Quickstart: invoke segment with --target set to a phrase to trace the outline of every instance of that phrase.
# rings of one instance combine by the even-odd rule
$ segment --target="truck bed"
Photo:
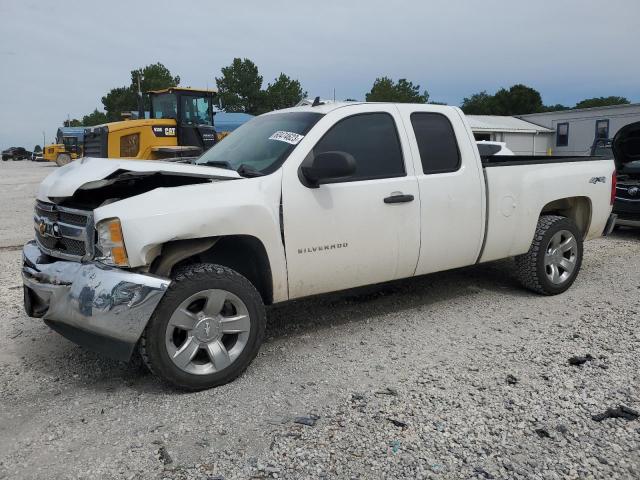
[[[483,161],[487,191],[487,208],[488,216],[485,245],[480,261],[496,260],[506,255],[513,256],[524,253],[529,249],[539,214],[544,211],[568,210],[581,208],[589,210],[581,226],[586,240],[600,236],[604,229],[610,212],[611,178],[615,168],[613,160],[595,156],[495,156]],[[556,199],[570,199],[561,205],[557,204],[554,208],[545,207]]]

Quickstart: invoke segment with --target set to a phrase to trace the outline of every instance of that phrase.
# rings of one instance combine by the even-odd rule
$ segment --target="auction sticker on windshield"
[[[285,142],[293,145],[297,145],[305,136],[294,132],[282,131],[277,131],[268,138],[271,140],[275,140]]]

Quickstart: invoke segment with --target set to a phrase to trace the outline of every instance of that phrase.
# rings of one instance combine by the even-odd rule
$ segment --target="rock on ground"
[[[0,248],[0,400],[0,478],[116,479],[313,478],[516,478],[561,479],[640,478],[640,420],[608,418],[598,422],[591,417],[622,405],[636,411],[640,410],[640,232],[628,230],[586,244],[583,269],[574,286],[562,296],[542,297],[522,290],[515,281],[510,260],[360,290],[270,307],[267,340],[252,366],[238,381],[216,389],[189,395],[171,390],[138,368],[111,361],[77,347],[23,313],[19,250],[12,246],[30,238],[31,199],[25,194],[20,208],[2,214],[0,237],[9,248]],[[10,205],[13,192],[34,192],[35,185],[20,184],[24,178],[35,178],[48,167],[26,163],[20,167],[0,165],[0,178],[9,188],[0,189],[0,203]],[[593,358],[579,365],[570,365],[569,358],[590,354]],[[296,416],[315,421],[295,422]]]

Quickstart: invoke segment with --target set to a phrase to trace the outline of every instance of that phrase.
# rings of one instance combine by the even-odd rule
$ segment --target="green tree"
[[[131,88],[136,98],[136,104],[131,110],[137,110],[138,75],[142,74],[141,86],[141,90],[143,94],[144,104],[145,110],[150,110],[150,104],[149,97],[144,93],[154,90],[158,90],[178,86],[180,82],[180,76],[174,76],[163,64],[158,62],[147,66],[141,69],[131,71]]]
[[[33,150],[34,153],[40,153],[42,152],[42,148],[41,146],[37,144],[37,146],[36,144]]]
[[[567,110],[571,108],[561,104],[557,104],[553,105],[549,105],[544,107],[544,111],[550,112],[554,111],[558,111]]]
[[[466,114],[485,115],[519,115],[523,114],[541,112],[545,110],[540,93],[536,90],[530,87],[520,84],[516,84],[507,89],[503,88],[497,91],[493,96],[484,91],[464,98],[461,107]]]
[[[216,82],[219,96],[222,101],[224,109],[229,112],[242,112],[252,114],[257,114],[264,110],[264,92],[261,90],[263,79],[259,74],[257,66],[249,59],[234,58],[233,62],[229,66],[221,68],[221,77],[216,77]]]
[[[154,64],[148,65],[140,69],[134,70],[131,71],[131,87],[136,93],[138,90],[137,85],[138,75],[142,72],[141,89],[144,94],[149,91],[162,89],[179,85],[180,81],[180,76],[173,76],[169,69],[164,66],[163,64],[158,62]]]
[[[277,79],[275,79],[273,84],[269,83],[264,93],[263,111],[268,111],[286,108],[294,106],[307,96],[307,92],[303,91],[300,81],[292,79],[282,72]]]
[[[107,121],[117,121],[122,119],[122,112],[137,111],[138,107],[138,76],[142,73],[141,86],[141,90],[143,94],[151,90],[155,90],[162,89],[179,85],[180,79],[179,75],[174,77],[168,69],[162,63],[155,63],[142,68],[136,69],[131,71],[131,84],[127,86],[114,88],[101,98],[106,113]],[[147,111],[150,105],[148,97],[144,95],[144,107]]]
[[[107,118],[107,114],[96,109],[93,112],[83,117],[82,124],[85,126],[93,126],[102,124],[107,123],[108,119]]]
[[[544,107],[540,93],[536,90],[530,87],[521,84],[517,84],[512,86],[507,90],[503,88],[497,91],[494,97],[494,101],[497,115],[520,115],[530,113],[535,113],[543,111]]]
[[[76,119],[68,119],[63,122],[63,126],[66,127],[77,127],[82,126],[82,122],[80,120]]]
[[[122,112],[132,111],[137,109],[137,99],[135,91],[128,87],[118,87],[110,90],[101,100],[105,110],[107,119],[109,122],[122,120]]]
[[[607,97],[596,97],[583,100],[579,102],[575,105],[575,108],[587,108],[607,106],[625,104],[629,104],[630,102],[627,98],[618,96],[609,96]]]
[[[465,114],[482,115],[490,115],[495,114],[494,96],[489,94],[485,91],[480,92],[464,98],[461,107]]]
[[[429,95],[426,90],[421,94],[419,85],[415,85],[411,82],[403,78],[399,79],[396,84],[390,77],[382,77],[376,79],[372,87],[370,92],[366,94],[366,101],[371,102],[387,102],[410,103],[428,103]]]

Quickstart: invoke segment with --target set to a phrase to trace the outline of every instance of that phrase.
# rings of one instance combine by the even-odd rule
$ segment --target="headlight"
[[[98,249],[103,253],[99,258],[99,260],[106,264],[123,267],[127,267],[129,264],[121,228],[120,220],[116,217],[99,222],[96,227],[98,237],[97,244]]]

